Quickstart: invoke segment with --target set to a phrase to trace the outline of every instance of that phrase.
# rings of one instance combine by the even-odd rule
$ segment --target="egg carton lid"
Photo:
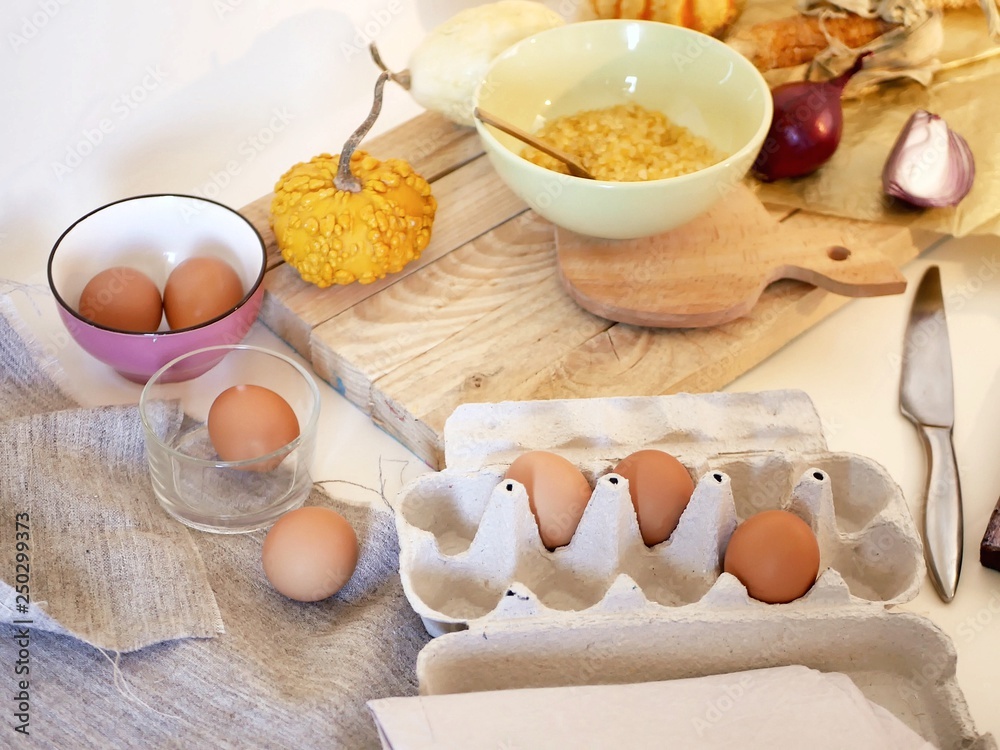
[[[526,450],[546,450],[560,453],[574,463],[582,464],[593,458],[596,450],[622,456],[644,448],[656,448],[695,459],[716,455],[767,450],[802,453],[827,451],[821,420],[810,397],[804,391],[790,389],[740,393],[679,394],[651,397],[624,397],[460,404],[448,418],[443,429],[445,465],[448,469],[472,471],[499,464],[508,464]]]
[[[545,616],[471,623],[469,629],[436,637],[419,654],[416,670],[422,696],[526,688],[652,682],[793,665],[846,674],[870,700],[884,707],[939,750],[998,750],[994,737],[977,732],[956,677],[957,654],[951,640],[934,624],[922,616],[845,602],[840,608],[804,608],[777,618],[764,610],[693,608],[671,613],[650,609],[623,614],[588,612],[556,619]],[[704,720],[711,721],[711,712],[726,706],[707,706]]]

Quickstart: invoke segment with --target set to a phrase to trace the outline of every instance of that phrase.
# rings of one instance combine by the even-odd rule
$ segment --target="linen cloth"
[[[264,534],[218,535],[190,530],[167,516],[156,504],[145,467],[140,423],[136,406],[77,409],[35,360],[31,344],[18,329],[8,304],[0,297],[0,481],[5,537],[0,540],[3,621],[26,618],[13,609],[14,513],[30,511],[32,608],[30,612],[30,736],[15,733],[9,717],[0,728],[0,746],[34,748],[377,748],[379,743],[367,700],[416,694],[415,660],[429,638],[404,597],[398,574],[398,544],[391,512],[339,502],[315,488],[306,504],[330,506],[345,516],[359,534],[360,560],[349,585],[329,600],[306,604],[285,599],[270,587],[259,563]],[[12,645],[21,625],[0,624],[0,642]],[[6,660],[13,680],[13,658]]]
[[[128,651],[178,637],[210,637],[223,630],[220,614],[199,552],[187,531],[163,513],[152,499],[140,420],[135,407],[77,409],[37,364],[35,353],[19,333],[12,306],[6,298],[0,308],[0,461],[0,495],[5,509],[0,540],[0,622],[29,619],[34,627],[73,636],[105,650]],[[18,610],[17,573],[27,578],[31,601],[27,612]],[[161,403],[158,418],[180,421],[178,406]]]

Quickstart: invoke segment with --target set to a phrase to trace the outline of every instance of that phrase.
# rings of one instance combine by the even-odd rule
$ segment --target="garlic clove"
[[[942,117],[924,110],[916,110],[905,124],[892,149],[883,168],[882,178],[884,193],[918,207],[949,207],[957,205],[971,190],[975,175],[975,166],[972,151],[964,138],[950,129]]]

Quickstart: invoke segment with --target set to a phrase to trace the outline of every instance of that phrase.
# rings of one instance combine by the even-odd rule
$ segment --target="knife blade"
[[[954,398],[951,354],[939,267],[935,265],[926,270],[915,293],[905,333],[900,384],[900,407],[903,414],[914,423],[922,439],[928,468],[924,502],[924,550],[931,580],[941,599],[949,603],[955,596],[961,571],[963,551],[963,513],[960,483],[952,439],[954,420]]]

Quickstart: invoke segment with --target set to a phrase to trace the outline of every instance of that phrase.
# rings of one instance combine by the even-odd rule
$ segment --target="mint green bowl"
[[[586,110],[633,102],[664,113],[670,120],[707,139],[728,156],[713,166],[682,176],[642,182],[616,182],[585,179],[557,173],[531,163],[519,155],[525,146],[518,140],[476,120],[476,127],[489,159],[503,181],[535,211],[556,225],[587,236],[621,239],[652,236],[683,225],[708,210],[745,177],[763,143],[773,115],[772,97],[763,77],[746,58],[713,37],[685,28],[651,21],[605,20],[572,23],[536,34],[517,43],[494,59],[474,98],[475,106],[532,133],[552,119]]]

